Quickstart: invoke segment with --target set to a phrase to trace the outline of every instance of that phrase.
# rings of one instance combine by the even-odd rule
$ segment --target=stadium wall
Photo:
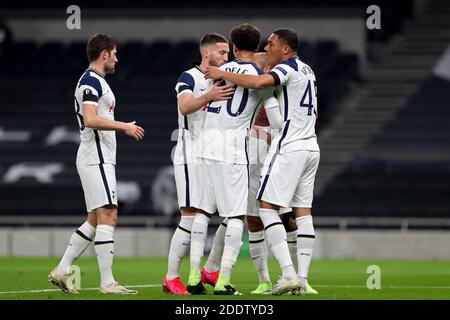
[[[75,228],[25,228],[0,228],[0,256],[61,256],[64,252],[71,236]],[[115,255],[120,256],[136,257],[147,256],[166,256],[168,251],[172,230],[166,229],[140,228],[121,228],[116,231],[114,235],[115,241]],[[95,256],[94,246],[90,246],[85,253],[87,256]]]
[[[446,244],[450,242],[450,233],[443,231],[422,231],[362,230],[324,230],[317,230],[317,235],[314,254],[314,258],[339,259],[345,258],[352,259],[450,259],[450,247]],[[0,256],[61,256],[74,229],[70,228],[0,228]],[[120,228],[115,232],[115,256],[132,257],[167,256],[170,241],[173,230],[166,228]],[[92,245],[85,254],[89,256],[96,256]],[[244,240],[244,247],[241,253],[248,252],[245,248],[248,242]]]

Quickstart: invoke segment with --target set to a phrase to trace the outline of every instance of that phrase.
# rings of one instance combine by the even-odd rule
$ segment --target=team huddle
[[[200,42],[201,62],[181,74],[175,87],[178,104],[178,140],[173,159],[176,186],[181,218],[171,240],[168,258],[168,269],[162,285],[164,292],[175,294],[207,294],[206,284],[213,286],[215,295],[242,295],[231,283],[232,272],[240,251],[245,223],[248,227],[250,252],[260,283],[251,294],[284,295],[318,294],[307,282],[308,272],[313,250],[315,235],[311,213],[314,182],[320,159],[320,152],[315,132],[315,123],[318,116],[315,77],[312,69],[297,57],[298,37],[292,29],[276,29],[270,36],[264,53],[257,53],[261,35],[257,28],[249,24],[243,24],[232,28],[230,35],[235,61],[228,62],[230,46],[226,37],[216,33],[205,34]],[[75,109],[80,131],[81,141],[77,157],[77,168],[84,192],[88,216],[86,222],[72,234],[69,245],[57,267],[49,273],[48,280],[66,293],[78,294],[70,280],[69,270],[74,260],[82,254],[94,239],[100,273],[100,292],[106,294],[133,294],[138,293],[119,284],[113,277],[114,232],[117,220],[117,197],[115,167],[116,142],[115,131],[122,131],[139,141],[144,137],[144,130],[134,122],[126,123],[114,120],[115,98],[104,77],[108,73],[113,73],[117,61],[115,41],[104,35],[95,35],[89,41],[87,47],[89,67],[77,83],[75,94]],[[215,234],[212,248],[205,265],[201,266],[211,215],[217,212],[223,219]],[[281,268],[281,278],[272,286],[267,264],[268,253],[266,242]],[[179,276],[181,261],[189,253],[191,271],[185,287]],[[265,148],[256,147],[262,145],[268,148],[268,152],[259,152]]]
[[[315,131],[317,112],[316,83],[313,71],[297,57],[298,35],[290,29],[276,29],[270,37],[264,53],[257,53],[260,40],[260,31],[252,25],[244,24],[233,28],[230,34],[235,60],[228,63],[229,44],[225,37],[216,33],[206,35],[200,40],[201,63],[182,73],[175,88],[178,100],[179,128],[178,141],[174,157],[174,167],[181,218],[180,223],[172,238],[168,260],[168,271],[163,282],[163,291],[175,294],[206,294],[205,284],[213,285],[215,295],[241,295],[231,283],[231,275],[241,247],[245,221],[248,226],[250,251],[259,279],[259,286],[251,293],[279,295],[286,293],[300,295],[318,293],[306,282],[315,238],[311,212],[314,181],[320,157]],[[199,267],[203,256],[209,221],[216,211],[224,219],[215,234],[212,249],[205,266]],[[266,241],[280,266],[282,275],[273,286],[268,271]],[[259,161],[252,161],[258,152],[249,148],[252,139],[260,138],[271,145],[261,168]],[[190,248],[190,275],[186,286],[179,279],[180,262]]]

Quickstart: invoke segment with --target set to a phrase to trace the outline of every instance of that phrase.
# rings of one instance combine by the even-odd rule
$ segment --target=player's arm
[[[102,117],[97,114],[97,108],[95,105],[83,103],[83,115],[84,125],[87,127],[99,130],[110,131],[121,131],[137,140],[143,140],[145,130],[141,127],[136,125],[136,121],[131,122],[127,123],[119,121],[110,120]]]
[[[121,131],[137,140],[143,139],[144,135],[144,129],[136,125],[135,126],[135,121],[128,123],[106,119],[102,117],[97,114],[98,98],[99,100],[97,91],[93,88],[86,88],[83,92],[83,122],[86,127],[99,130],[112,131]]]
[[[265,103],[264,102],[265,110],[266,114],[270,124],[270,127],[274,129],[280,130],[282,127],[284,122],[279,108],[278,102],[275,98],[271,97],[271,98],[267,99]]]
[[[192,113],[197,111],[207,104],[211,101],[215,101],[226,100],[231,98],[234,92],[234,88],[230,85],[226,86],[221,86],[220,83],[215,83],[209,91],[197,98],[193,98],[192,91],[188,90],[180,91],[178,98],[178,104],[181,114],[185,116]]]
[[[260,89],[270,87],[276,85],[274,77],[270,74],[254,75],[246,75],[229,72],[224,71],[216,67],[208,66],[205,72],[205,79],[222,79],[234,83],[239,86],[246,88],[253,89]]]
[[[279,130],[283,125],[284,122],[281,114],[278,101],[273,95],[273,89],[267,89],[265,90],[260,90],[259,93],[262,99],[266,115],[271,128]]]
[[[255,123],[254,127],[255,135],[257,138],[267,142],[270,145],[274,136],[270,133],[270,128],[275,129],[278,131],[280,130],[283,124],[283,120],[279,108],[278,102],[272,95],[271,91],[267,90],[260,91],[261,96],[264,101],[263,107],[258,113]],[[270,126],[269,131],[268,131],[260,126]]]

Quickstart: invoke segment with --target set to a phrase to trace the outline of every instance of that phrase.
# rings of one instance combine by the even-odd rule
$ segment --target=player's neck
[[[236,59],[240,60],[241,61],[250,62],[254,62],[255,60],[255,52],[247,51],[241,51],[237,53],[236,54]]]
[[[89,63],[89,69],[91,69],[93,70],[103,77],[105,77],[106,73],[105,74],[104,66],[98,64],[94,62],[93,61],[90,65]]]
[[[208,61],[206,60],[202,60],[200,64],[199,66],[198,64],[198,66],[203,73],[209,65],[210,66]]]
[[[297,53],[295,52],[291,52],[291,53],[284,55],[283,56],[282,61],[285,61],[291,59],[289,58],[297,57]]]

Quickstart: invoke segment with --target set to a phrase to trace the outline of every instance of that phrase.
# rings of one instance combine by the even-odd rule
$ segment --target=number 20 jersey
[[[262,103],[265,108],[277,107],[277,100],[273,96],[273,88],[266,90],[262,90],[246,89],[235,85],[235,91],[232,99],[212,102],[208,107],[208,111],[206,117],[203,131],[202,148],[201,152],[202,158],[237,164],[249,164],[248,149],[248,140],[250,129],[254,122],[256,114]],[[263,74],[263,71],[253,63],[236,60],[222,65],[219,69],[240,74],[258,75]]]

